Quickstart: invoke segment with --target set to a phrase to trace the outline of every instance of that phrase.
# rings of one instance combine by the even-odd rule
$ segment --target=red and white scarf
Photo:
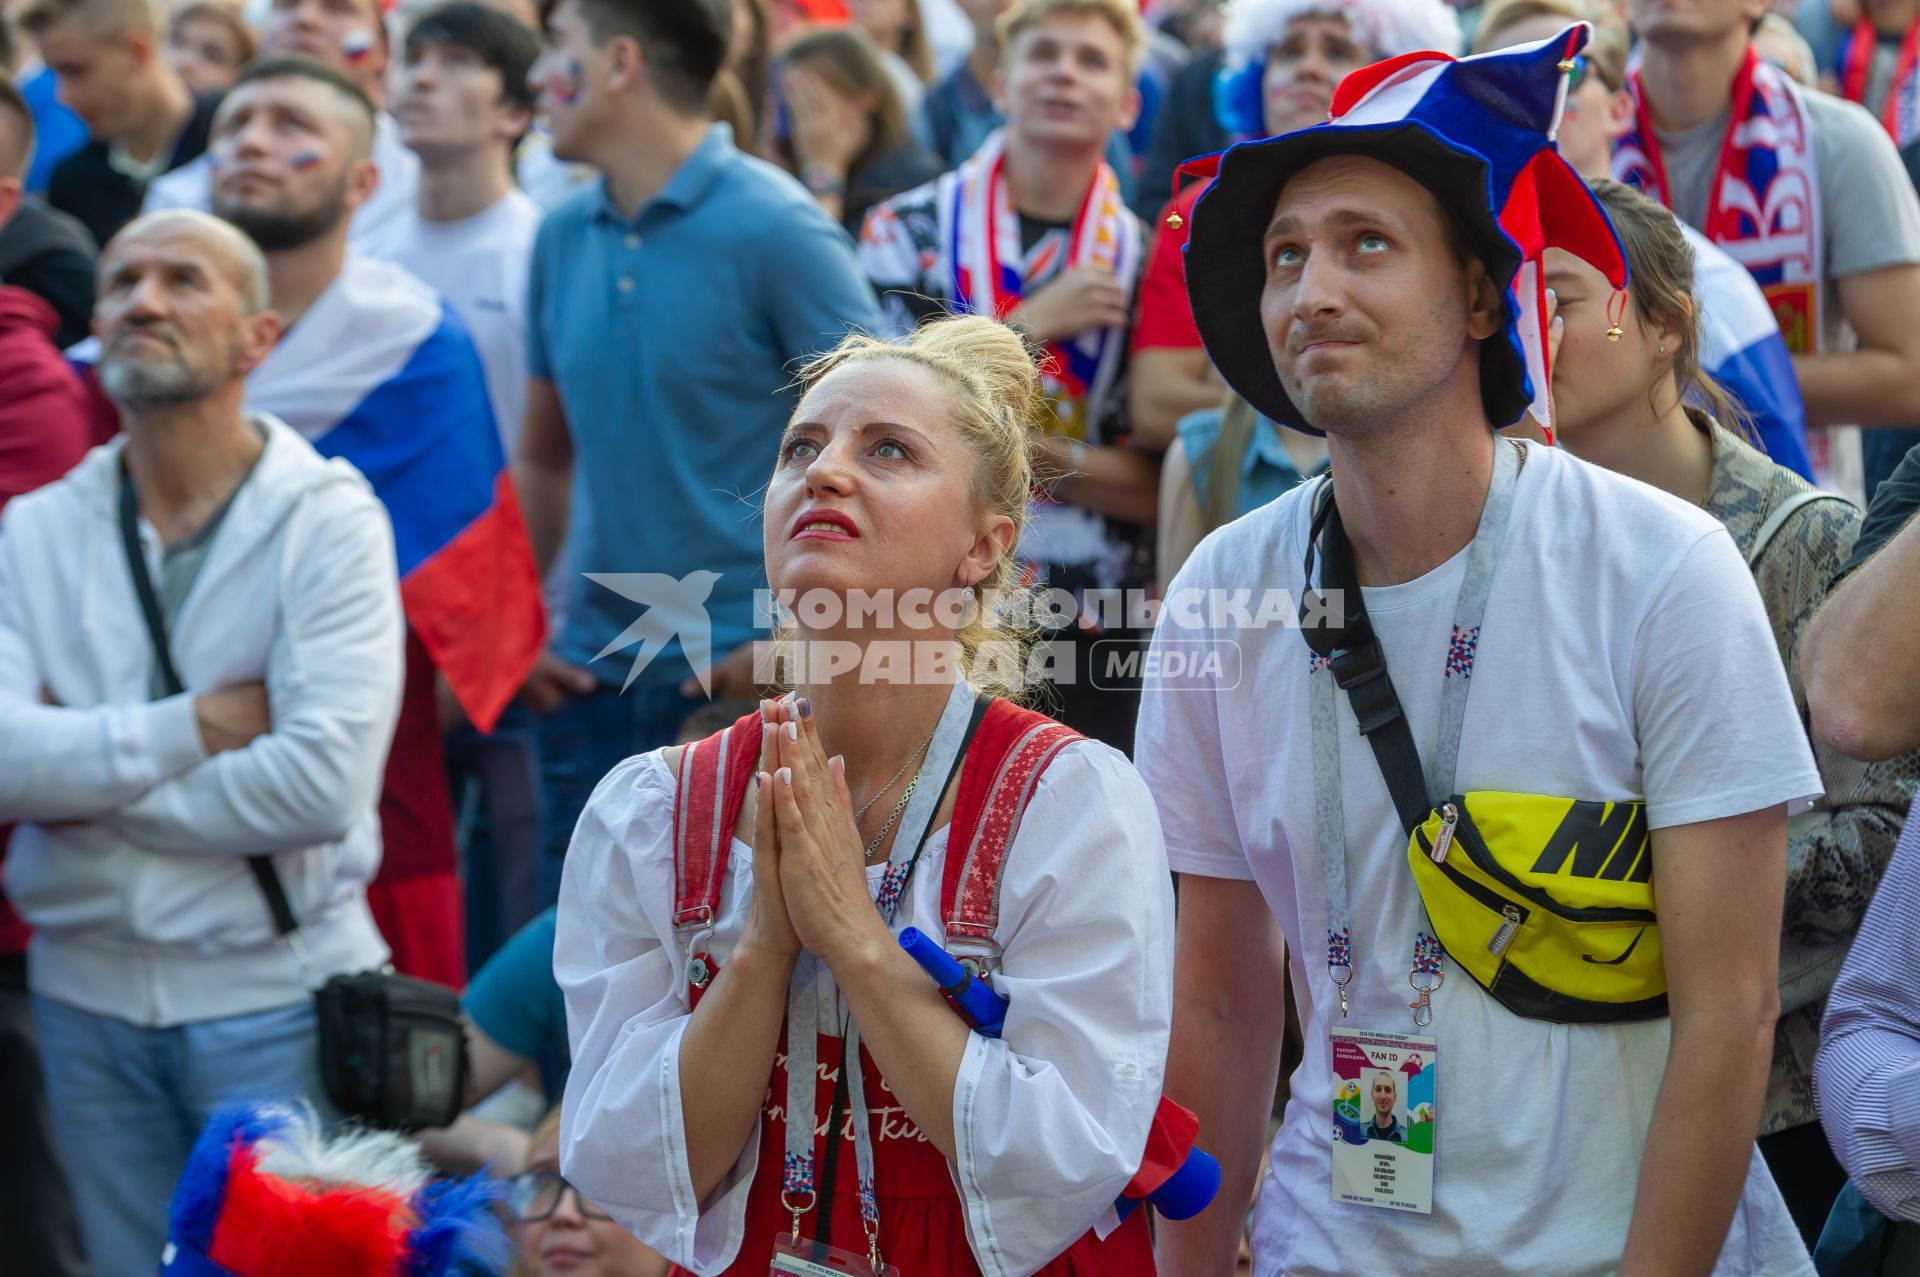
[[[953,275],[955,309],[1004,319],[1020,301],[1030,280],[1050,278],[1059,269],[1091,267],[1112,272],[1122,288],[1132,291],[1141,263],[1141,231],[1124,202],[1117,177],[1106,163],[1099,163],[1073,222],[1062,264],[1054,252],[1038,252],[1030,259],[1023,251],[1018,214],[1011,203],[1004,178],[1004,131],[995,131],[960,168],[952,185],[948,253]],[[1126,333],[1118,327],[1092,330],[1046,343],[1043,382],[1059,416],[1048,432],[1083,440],[1092,437],[1116,383],[1124,356]]]
[[[1750,271],[1767,297],[1790,352],[1815,354],[1821,349],[1824,242],[1816,155],[1806,103],[1797,84],[1750,49],[1733,83],[1731,117],[1708,199],[1702,233]],[[1636,71],[1628,78],[1635,109],[1636,128],[1616,144],[1613,161],[1614,176],[1672,206],[1672,196],[1658,140],[1652,126]]]
[[[1908,25],[1900,43],[1898,57],[1880,114],[1881,122],[1898,146],[1904,146],[1920,134],[1920,60],[1920,20]],[[1842,97],[1865,106],[1868,83],[1879,37],[1871,20],[1863,16],[1843,43],[1839,60]]]

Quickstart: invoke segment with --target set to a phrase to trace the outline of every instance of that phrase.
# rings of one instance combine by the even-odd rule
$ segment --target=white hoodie
[[[149,701],[154,659],[118,530],[122,438],[96,449],[65,479],[12,501],[0,518],[0,821],[19,820],[4,864],[6,893],[35,931],[29,977],[36,994],[143,1026],[165,1026],[284,1007],[333,974],[379,966],[388,957],[364,898],[381,856],[376,803],[402,685],[403,629],[391,524],[367,483],[347,462],[325,459],[278,419],[257,415],[267,446],[218,528],[199,574],[171,626],[170,648],[187,694]],[[242,749],[207,756],[198,732],[192,696],[258,680],[267,685],[273,728]],[[273,852],[313,965],[305,970],[289,944],[275,939],[267,907],[244,857]],[[140,530],[152,577],[159,580],[160,540],[144,519]]]

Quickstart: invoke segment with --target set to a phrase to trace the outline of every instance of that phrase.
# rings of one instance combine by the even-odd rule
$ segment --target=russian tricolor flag
[[[537,572],[474,345],[464,326],[431,288],[399,266],[351,256],[334,282],[297,321],[247,381],[246,408],[272,414],[297,429],[322,455],[343,457],[363,473],[387,507],[394,530],[402,595],[408,620],[474,726],[487,731],[519,689],[545,641]],[[98,345],[92,340],[74,348],[69,357],[89,372]]]
[[[1791,357],[1766,297],[1747,269],[1683,221],[1680,228],[1695,252],[1695,293],[1701,307],[1699,362],[1747,412],[1769,458],[1813,482],[1815,477],[1808,449],[1804,405]]]

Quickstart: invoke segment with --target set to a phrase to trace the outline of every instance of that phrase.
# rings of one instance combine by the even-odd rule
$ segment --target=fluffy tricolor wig
[[[490,1208],[499,1187],[483,1175],[460,1181],[435,1180],[418,1146],[403,1136],[381,1131],[354,1131],[329,1140],[312,1109],[265,1105],[226,1107],[213,1115],[196,1144],[170,1207],[168,1247],[162,1257],[161,1277],[447,1277],[455,1273],[504,1273],[510,1252],[504,1231]]]
[[[1223,40],[1226,53],[1214,85],[1215,112],[1221,126],[1237,140],[1265,136],[1262,83],[1268,52],[1294,20],[1306,16],[1331,16],[1345,18],[1353,35],[1368,51],[1371,60],[1380,60],[1427,49],[1456,55],[1462,49],[1462,33],[1454,10],[1442,0],[1231,0],[1226,9]]]

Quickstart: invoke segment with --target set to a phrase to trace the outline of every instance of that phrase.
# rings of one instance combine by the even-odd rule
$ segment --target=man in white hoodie
[[[0,519],[0,820],[19,821],[6,865],[8,894],[35,931],[29,971],[54,1118],[95,1273],[153,1272],[166,1237],[166,1201],[213,1106],[234,1097],[307,1098],[323,1105],[311,989],[333,975],[378,966],[387,956],[364,896],[381,854],[375,804],[399,700],[402,630],[392,535],[383,507],[351,466],[326,459],[277,418],[243,411],[244,380],[279,338],[262,256],[245,235],[205,214],[177,211],[137,219],[103,253],[94,330],[102,345],[98,375],[126,430],[62,480],[12,502]],[[248,857],[270,856],[300,926],[294,942],[279,939]],[[145,573],[165,639],[164,658],[144,612],[138,574]]]

